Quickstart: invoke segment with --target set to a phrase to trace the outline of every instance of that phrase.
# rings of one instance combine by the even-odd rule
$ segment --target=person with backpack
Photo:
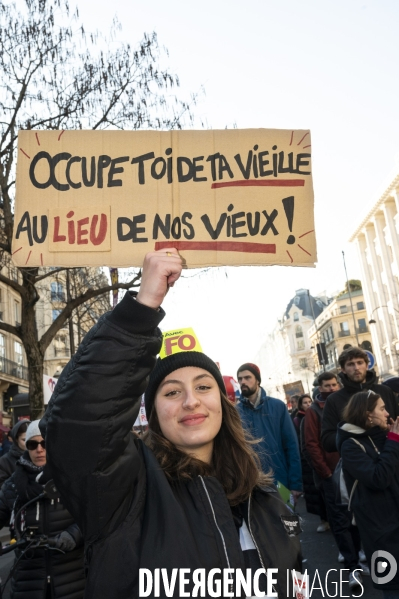
[[[373,569],[373,586],[383,592],[384,599],[399,599],[399,570],[398,566],[399,528],[399,417],[395,420],[390,419],[383,398],[371,389],[354,394],[343,413],[344,422],[340,423],[337,436],[337,443],[342,461],[342,467],[347,488],[349,495],[353,490],[351,505],[360,534],[369,566]]]
[[[304,422],[304,438],[306,453],[312,464],[316,486],[321,489],[325,501],[328,521],[339,551],[338,559],[351,573],[359,568],[359,562],[365,561],[365,555],[361,548],[361,542],[357,527],[353,525],[351,515],[346,507],[337,504],[332,476],[339,460],[339,452],[327,452],[324,448],[321,441],[321,431],[323,412],[328,397],[340,389],[336,374],[329,372],[323,372],[319,377],[319,394],[305,415]],[[363,562],[360,567],[365,575],[370,573]],[[357,586],[357,581],[351,576],[350,587]]]

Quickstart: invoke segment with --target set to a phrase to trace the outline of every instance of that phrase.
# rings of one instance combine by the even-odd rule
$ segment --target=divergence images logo
[[[372,554],[371,565],[371,575],[373,582],[380,585],[388,583],[393,580],[397,572],[398,567],[396,559],[388,552],[379,549]]]

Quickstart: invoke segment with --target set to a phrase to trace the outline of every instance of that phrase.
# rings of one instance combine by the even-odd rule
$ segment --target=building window
[[[330,337],[332,341],[334,338],[333,328],[331,325],[330,330]]]
[[[298,312],[294,312],[293,317],[294,315],[294,321],[299,321],[299,316]]]
[[[340,307],[340,313],[343,314],[348,312],[348,307],[345,305],[341,306]]]
[[[308,367],[308,363],[307,358],[301,358],[299,361],[300,367],[304,369],[306,369]]]
[[[303,350],[305,349],[305,345],[304,340],[301,340],[297,341],[297,349],[299,350]]]
[[[364,302],[357,302],[357,310],[363,310],[364,308]]]
[[[18,365],[23,365],[23,354],[22,347],[21,343],[17,342],[14,342],[14,346],[15,360]]]
[[[4,372],[5,366],[4,360],[6,356],[5,338],[4,335],[0,334],[0,370]]]
[[[14,310],[15,326],[20,326],[21,322],[20,317],[20,307],[19,302],[15,301],[14,302]]]
[[[62,311],[61,309],[53,309],[52,311],[52,315],[53,323]]]
[[[56,282],[52,282],[51,285],[51,301],[54,302],[58,302],[65,301],[65,297],[64,290],[62,283]]]
[[[366,340],[361,343],[361,347],[365,350],[370,351],[372,354],[372,346],[370,342]]]
[[[347,321],[340,323],[340,329],[339,336],[342,337],[349,336],[350,334],[349,326]]]
[[[295,328],[295,334],[296,338],[302,338],[303,336],[303,331],[301,325],[297,325]]]
[[[359,319],[358,320],[358,325],[359,333],[364,333],[368,331],[368,326],[367,328],[366,320],[363,318]]]

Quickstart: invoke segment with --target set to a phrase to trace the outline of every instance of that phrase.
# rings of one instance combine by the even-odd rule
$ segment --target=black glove
[[[76,543],[73,537],[66,531],[64,531],[53,538],[54,546],[59,549],[65,552],[71,551],[76,548]]]

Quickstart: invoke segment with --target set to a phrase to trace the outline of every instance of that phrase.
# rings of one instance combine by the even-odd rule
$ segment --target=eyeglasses
[[[44,449],[45,449],[45,440],[39,441],[41,442],[34,440],[28,440],[26,444],[27,449],[30,450],[35,450],[37,449],[39,445]]]

